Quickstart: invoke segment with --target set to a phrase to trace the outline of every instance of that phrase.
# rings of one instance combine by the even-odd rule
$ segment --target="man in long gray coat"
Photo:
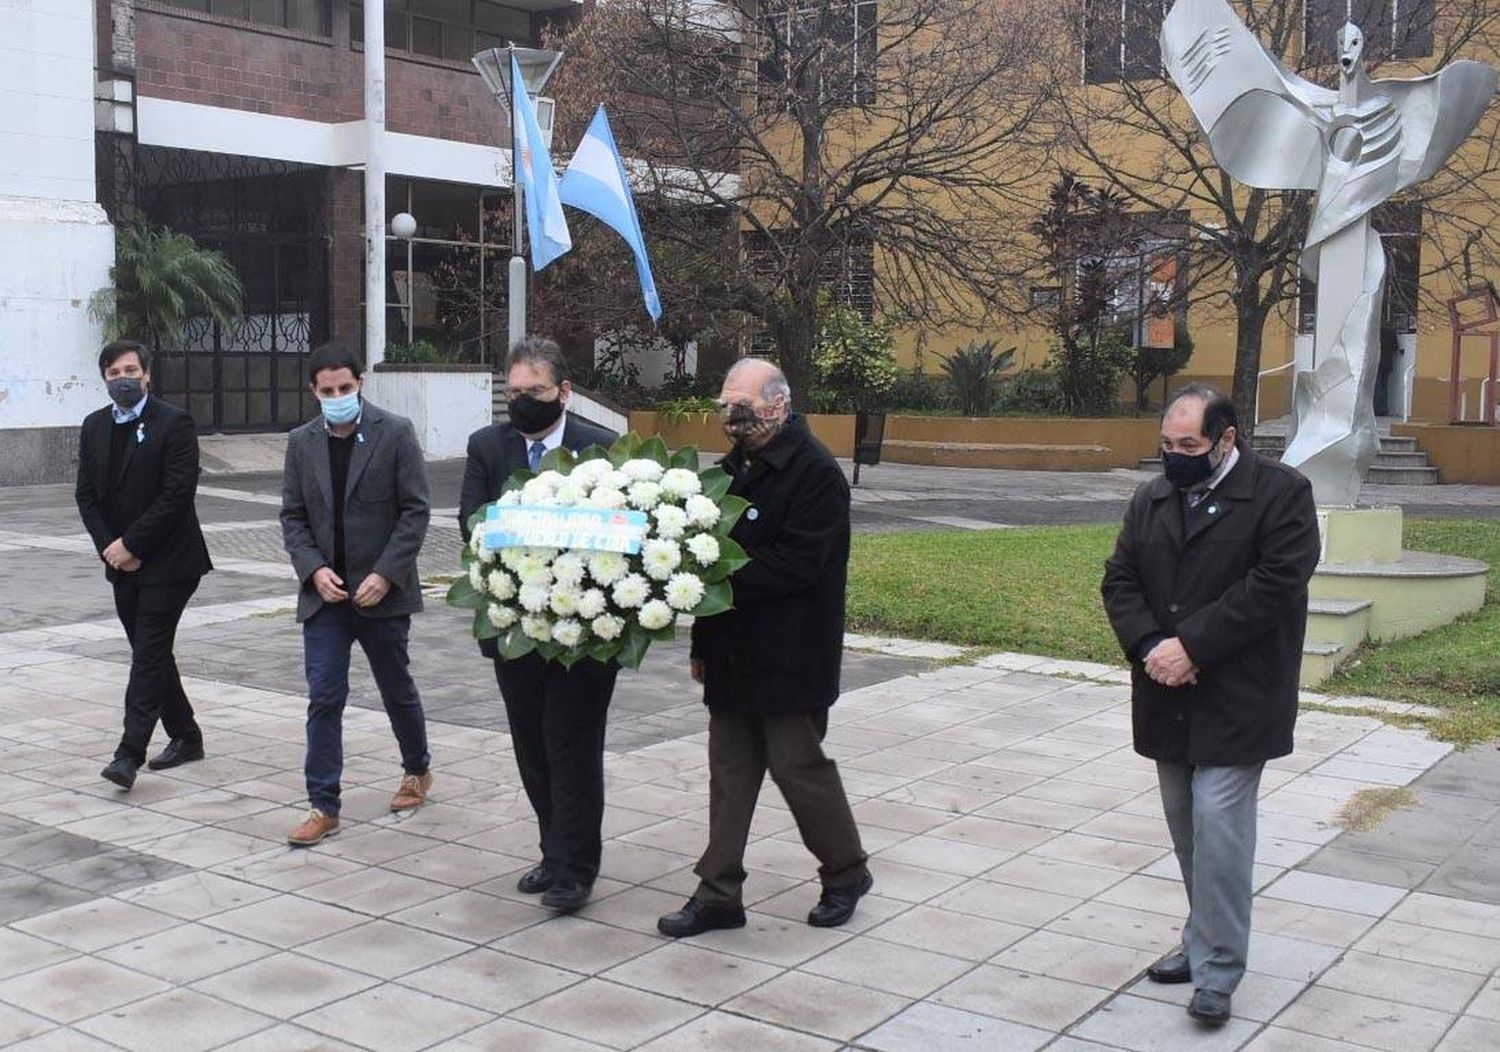
[[[1135,750],[1157,762],[1161,798],[1190,903],[1181,947],[1150,966],[1148,976],[1157,982],[1195,984],[1188,1014],[1209,1025],[1221,1025],[1230,1018],[1231,997],[1245,970],[1249,937],[1258,786],[1265,761],[1291,752],[1308,602],[1307,585],[1320,556],[1320,540],[1310,483],[1295,470],[1256,454],[1238,438],[1234,406],[1223,395],[1200,384],[1180,391],[1165,411],[1161,430],[1165,476],[1143,483],[1130,502],[1114,553],[1107,559],[1102,589],[1106,613],[1133,668],[1132,714]]]
[[[321,407],[320,417],[294,430],[288,440],[280,517],[286,546],[301,585],[296,618],[302,624],[309,697],[305,775],[311,808],[307,817],[288,837],[293,846],[310,846],[339,831],[342,725],[352,645],[357,641],[365,651],[399,746],[404,774],[390,809],[413,810],[424,802],[432,780],[422,702],[410,673],[407,647],[411,614],[423,608],[417,561],[429,521],[428,485],[422,455],[411,422],[363,400],[361,362],[353,350],[331,343],[315,350],[309,360],[310,381]]]

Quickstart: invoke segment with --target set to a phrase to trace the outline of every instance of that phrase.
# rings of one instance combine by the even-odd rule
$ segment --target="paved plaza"
[[[1143,968],[1174,943],[1185,905],[1148,763],[1132,754],[1122,669],[857,638],[828,737],[859,817],[877,883],[847,928],[814,930],[802,920],[817,897],[813,865],[774,786],[764,790],[747,859],[749,926],[675,943],[656,935],[655,920],[690,894],[707,814],[706,723],[679,644],[655,649],[641,672],[622,675],[610,719],[605,859],[593,902],[575,917],[555,918],[513,887],[538,850],[492,674],[467,637],[467,615],[434,602],[413,622],[415,674],[427,697],[436,781],[429,806],[400,818],[385,810],[400,773],[393,740],[360,660],[346,723],[345,831],[314,850],[290,850],[283,838],[302,815],[302,669],[291,576],[278,547],[274,480],[259,475],[208,478],[199,505],[217,566],[189,607],[177,653],[206,734],[207,761],[141,777],[128,795],[98,779],[117,737],[127,651],[97,562],[62,486],[0,492],[0,772],[0,1047],[33,1050],[585,1050],[1138,1050],[1494,1052],[1500,1035],[1500,753],[1490,746],[1462,753],[1366,716],[1310,709],[1299,722],[1297,753],[1269,765],[1264,779],[1251,966],[1227,1028],[1204,1031],[1183,1013],[1189,989],[1146,983]],[[884,476],[876,468],[860,501],[863,529],[888,528],[879,512],[907,521],[969,518],[1001,472]],[[1061,485],[1034,474],[1031,493],[1002,491],[1013,506],[1102,506],[1129,493],[1129,472]],[[455,568],[456,522],[436,515],[421,568],[432,577]],[[1339,818],[1404,785],[1413,798],[1363,831],[1345,831]],[[444,465],[435,466],[434,504],[451,504]]]

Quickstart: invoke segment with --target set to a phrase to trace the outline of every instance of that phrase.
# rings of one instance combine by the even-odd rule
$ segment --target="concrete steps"
[[[1379,451],[1365,478],[1368,483],[1395,485],[1437,485],[1440,481],[1438,469],[1430,465],[1427,455],[1417,448],[1417,440],[1413,437],[1396,437],[1381,434]],[[1278,459],[1286,447],[1286,437],[1278,433],[1258,433],[1252,437],[1252,446],[1258,453]],[[1139,464],[1140,470],[1160,470],[1162,460],[1158,457],[1142,458]]]
[[[1303,687],[1316,686],[1331,675],[1354,654],[1367,637],[1373,603],[1367,600],[1310,599],[1307,628],[1303,651],[1300,682]]]

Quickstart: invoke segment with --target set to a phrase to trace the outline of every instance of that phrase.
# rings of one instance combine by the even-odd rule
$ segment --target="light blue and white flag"
[[[518,63],[512,53],[511,62],[513,145],[515,152],[513,163],[515,185],[524,190],[524,203],[530,242],[532,267],[538,271],[572,248],[572,242],[559,196],[557,178],[530,98],[525,88]]]
[[[611,131],[604,107],[601,105],[574,153],[560,183],[559,194],[563,203],[590,213],[612,228],[624,238],[633,252],[647,310],[655,321],[660,319],[661,307],[626,171]]]

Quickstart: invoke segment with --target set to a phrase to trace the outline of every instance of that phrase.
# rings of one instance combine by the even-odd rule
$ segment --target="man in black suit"
[[[543,905],[561,912],[574,912],[586,903],[599,870],[604,802],[603,755],[606,718],[619,666],[584,659],[569,669],[533,654],[509,662],[500,658],[494,640],[481,641],[480,650],[494,662],[522,782],[539,822],[541,861],[518,880],[518,889],[525,894],[542,894]],[[508,358],[509,422],[481,428],[470,437],[458,518],[467,538],[467,520],[477,509],[500,496],[507,479],[520,468],[538,471],[544,454],[561,446],[577,452],[591,445],[609,446],[617,435],[565,412],[572,390],[565,359],[556,342],[533,336],[515,345]]]
[[[186,412],[150,394],[150,353],[142,343],[118,340],[103,347],[98,364],[113,404],[91,413],[82,424],[75,496],[80,515],[106,567],[105,574],[113,586],[116,609],[133,651],[125,698],[124,731],[113,760],[100,774],[126,791],[132,787],[159,718],[169,737],[169,744],[148,766],[157,771],[204,758],[202,734],[181,682],[173,653],[175,632],[186,605],[212,564],[193,506],[199,472],[199,451],[194,421]]]
[[[1245,973],[1250,938],[1258,790],[1265,761],[1292,753],[1308,602],[1308,583],[1319,560],[1321,543],[1311,485],[1296,470],[1255,453],[1239,435],[1234,407],[1227,397],[1201,384],[1178,391],[1164,411],[1161,429],[1164,475],[1141,484],[1132,498],[1102,581],[1104,608],[1131,667],[1134,750],[1156,762],[1161,800],[1187,892],[1189,911],[1180,946],[1146,969],[1153,982],[1194,984],[1188,1015],[1212,1026],[1229,1020],[1232,995]]]

